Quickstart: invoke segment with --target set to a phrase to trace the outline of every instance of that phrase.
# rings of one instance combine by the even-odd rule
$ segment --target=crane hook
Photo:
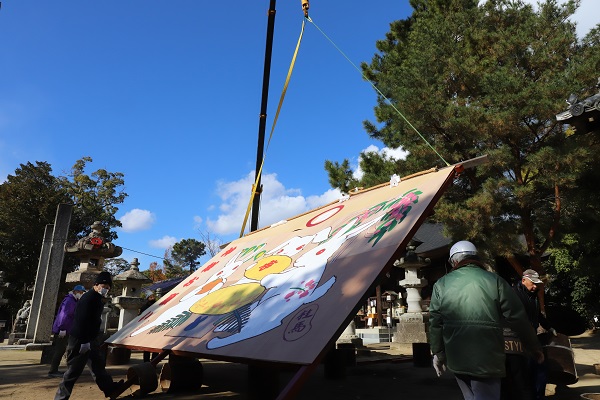
[[[308,18],[308,11],[310,6],[309,5],[309,0],[301,0],[302,8],[303,9],[305,18]]]

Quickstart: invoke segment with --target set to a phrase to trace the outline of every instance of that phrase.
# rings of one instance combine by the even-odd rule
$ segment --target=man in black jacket
[[[521,281],[516,284],[514,289],[523,304],[531,325],[536,332],[540,326],[552,334],[556,336],[557,334],[556,330],[550,326],[550,324],[542,313],[540,307],[538,299],[538,289],[543,282],[539,277],[539,273],[532,269],[528,269],[523,272]],[[534,399],[539,400],[545,399],[545,389],[547,381],[547,370],[545,364],[539,364],[530,359],[529,364],[530,372],[533,383]]]
[[[106,397],[110,397],[121,387],[122,381],[116,384],[105,369],[106,359],[100,348],[100,344],[98,338],[100,330],[102,312],[104,305],[102,300],[108,293],[112,284],[111,274],[103,270],[97,277],[92,290],[88,290],[79,300],[75,312],[73,326],[69,336],[67,351],[67,369],[56,393],[55,400],[69,399],[75,383],[81,374],[88,360],[91,360],[91,368],[98,386],[104,393]]]

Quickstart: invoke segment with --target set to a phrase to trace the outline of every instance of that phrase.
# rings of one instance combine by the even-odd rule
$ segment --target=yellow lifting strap
[[[288,87],[299,50],[305,27],[305,20],[303,20],[301,30],[288,72],[280,98],[274,120],[272,126],[267,144],[259,170],[256,175],[256,179],[252,187],[252,191],[240,233],[240,237],[242,237],[249,217],[259,181],[261,176],[264,163],[268,149],[278,118]],[[304,2],[303,4],[303,8],[306,14],[308,10],[308,7],[304,8]]]

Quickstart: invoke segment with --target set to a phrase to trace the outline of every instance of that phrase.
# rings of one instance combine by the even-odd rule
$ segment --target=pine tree
[[[389,181],[390,169],[402,176],[436,166],[441,167],[486,154],[490,160],[487,164],[464,172],[437,204],[435,218],[444,224],[452,238],[471,240],[492,254],[507,256],[521,269],[513,255],[524,252],[529,255],[531,266],[541,271],[542,257],[559,231],[566,196],[578,189],[578,177],[593,164],[598,165],[598,143],[583,146],[565,135],[565,127],[556,122],[556,114],[563,110],[568,94],[595,83],[600,68],[598,45],[600,33],[595,29],[582,41],[578,41],[574,26],[568,19],[576,9],[574,1],[559,5],[552,1],[543,2],[537,11],[520,1],[490,0],[479,6],[477,1],[461,0],[439,1],[411,1],[415,11],[410,18],[392,23],[385,39],[377,42],[378,52],[370,63],[362,65],[365,74],[390,101],[379,95],[375,111],[377,122],[365,121],[367,134],[393,148],[401,146],[410,153],[405,160],[391,162],[375,155],[364,157],[361,166],[369,185]],[[341,189],[339,176],[350,176],[343,163],[328,163],[339,168],[330,172],[330,182]],[[394,108],[402,113],[427,141],[429,146]]]

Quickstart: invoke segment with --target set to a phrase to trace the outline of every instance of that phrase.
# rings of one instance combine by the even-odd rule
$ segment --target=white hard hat
[[[459,241],[452,246],[449,253],[449,257],[452,258],[452,256],[458,253],[465,253],[471,255],[475,255],[477,254],[477,250],[475,246],[471,242],[467,241]]]

